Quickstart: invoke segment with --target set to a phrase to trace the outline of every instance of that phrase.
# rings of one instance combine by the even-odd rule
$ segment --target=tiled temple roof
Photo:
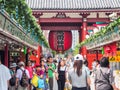
[[[34,10],[89,10],[104,9],[119,9],[120,7],[120,0],[26,0],[26,1],[30,8],[32,8]]]

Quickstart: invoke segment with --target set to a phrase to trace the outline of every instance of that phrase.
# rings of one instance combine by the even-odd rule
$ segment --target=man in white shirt
[[[9,81],[11,77],[9,69],[7,67],[1,63],[1,56],[0,59],[0,90],[8,90]]]

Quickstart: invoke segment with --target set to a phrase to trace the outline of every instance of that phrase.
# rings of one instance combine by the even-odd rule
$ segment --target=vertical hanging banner
[[[104,54],[104,48],[102,46],[102,54]]]
[[[27,54],[27,48],[28,47],[24,46],[24,54]]]

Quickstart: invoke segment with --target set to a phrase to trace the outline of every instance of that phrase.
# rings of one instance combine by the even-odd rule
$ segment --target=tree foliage
[[[30,33],[30,35],[32,34],[33,36],[34,39],[37,40],[37,41],[40,45],[40,41],[42,41],[45,47],[49,47],[44,35],[43,35],[42,31],[40,27],[37,23],[35,18],[32,14],[32,10],[27,6],[29,5],[27,5],[25,0],[0,0],[0,6],[3,6],[4,4],[4,8],[8,13],[10,15],[12,14],[15,20],[21,25],[22,25],[24,21],[24,30],[28,30],[28,26],[30,26],[30,31],[27,33]],[[33,31],[34,29],[34,34],[31,33],[33,32]],[[23,18],[24,16],[24,20],[23,22]],[[35,39],[36,37],[37,39]]]

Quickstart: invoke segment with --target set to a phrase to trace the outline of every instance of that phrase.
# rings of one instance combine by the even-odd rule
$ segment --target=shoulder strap
[[[108,83],[110,83],[109,79],[105,77],[101,69],[100,70],[100,71],[105,80],[107,80]]]
[[[25,71],[20,68],[20,69],[22,72]]]
[[[23,74],[26,70],[27,69],[23,70],[22,70],[20,67],[20,69],[22,72]]]

